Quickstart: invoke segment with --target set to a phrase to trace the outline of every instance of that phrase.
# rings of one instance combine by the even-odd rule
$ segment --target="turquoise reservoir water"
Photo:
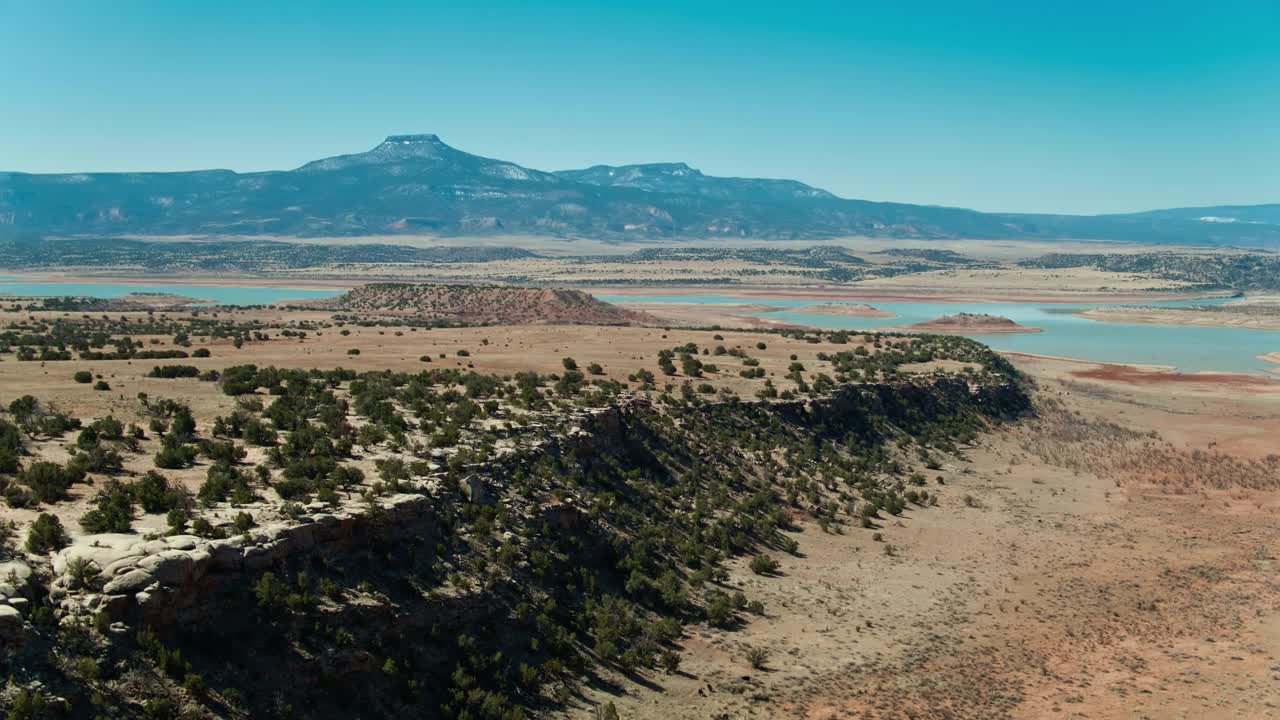
[[[611,302],[666,302],[720,304],[767,304],[783,310],[753,314],[795,324],[826,328],[867,330],[903,326],[961,312],[985,313],[1007,317],[1022,325],[1042,328],[1043,333],[979,334],[972,336],[996,349],[1112,362],[1169,365],[1184,371],[1214,370],[1236,372],[1261,373],[1278,367],[1258,359],[1259,355],[1280,351],[1280,332],[1251,329],[1101,322],[1075,316],[1072,312],[1102,306],[1094,304],[1050,305],[1031,303],[950,303],[871,301],[867,303],[895,315],[890,318],[864,318],[802,312],[799,308],[822,303],[818,300],[744,298],[721,295],[601,295],[600,299]],[[31,296],[81,296],[111,298],[134,293],[163,293],[206,299],[219,305],[261,305],[284,300],[332,297],[342,292],[338,290],[200,285],[163,285],[111,283],[14,282],[0,275],[0,294]],[[1226,297],[1143,303],[1149,305],[1175,306],[1227,302]]]
[[[971,336],[995,349],[1111,362],[1166,365],[1188,372],[1210,370],[1251,373],[1280,368],[1257,357],[1263,354],[1280,351],[1280,332],[1252,329],[1104,322],[1078,317],[1071,312],[1105,306],[1094,304],[1051,305],[1001,302],[955,303],[866,301],[875,307],[895,314],[890,318],[851,317],[787,310],[749,314],[795,324],[834,329],[873,329],[903,326],[961,312],[989,314],[1006,317],[1022,325],[1041,328],[1043,333],[977,334]],[[656,302],[726,304],[763,304],[786,308],[799,308],[821,304],[822,300],[742,298],[719,295],[601,295],[600,299],[615,303]],[[1150,302],[1141,304],[1163,306],[1207,305],[1225,303],[1229,298],[1204,298],[1189,300]],[[844,298],[839,302],[863,302]]]
[[[215,304],[230,305],[263,305],[282,300],[295,300],[332,297],[343,292],[339,290],[324,290],[275,287],[254,287],[199,285],[169,285],[63,282],[7,282],[11,278],[0,277],[0,294],[40,297],[77,296],[104,298],[120,297],[132,293],[159,293],[206,299]]]

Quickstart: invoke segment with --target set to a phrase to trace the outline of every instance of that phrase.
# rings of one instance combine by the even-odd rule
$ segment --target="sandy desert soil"
[[[1275,712],[1280,698],[1280,583],[1276,566],[1280,543],[1280,458],[1270,457],[1280,433],[1280,381],[1267,392],[1231,384],[1137,384],[1086,373],[1094,364],[1018,357],[1017,365],[1037,380],[1041,418],[992,435],[927,475],[942,494],[942,505],[881,522],[879,529],[827,534],[812,524],[801,527],[799,556],[777,554],[782,570],[774,577],[755,576],[742,564],[727,583],[765,601],[765,613],[734,634],[698,629],[685,640],[681,669],[650,688],[622,680],[591,692],[592,701],[613,700],[624,717],[711,718],[1124,718],[1263,717]],[[770,651],[764,669],[752,669],[744,656],[749,647]]]
[[[1280,366],[1280,352],[1274,352],[1272,353],[1268,353],[1258,357],[1260,359]],[[1280,375],[1280,367],[1267,369],[1267,371],[1274,374]]]
[[[795,386],[786,376],[793,357],[815,371],[826,365],[816,357],[835,346],[749,331],[706,331],[624,326],[528,325],[460,328],[360,327],[354,325],[307,332],[305,338],[274,337],[271,341],[247,343],[237,350],[230,339],[194,338],[191,349],[208,348],[212,357],[174,360],[136,360],[17,362],[9,355],[0,362],[0,400],[5,403],[25,393],[87,422],[110,414],[124,423],[148,424],[149,418],[137,395],[144,392],[151,400],[176,399],[189,405],[201,429],[207,431],[214,417],[234,411],[236,399],[223,394],[217,384],[192,378],[164,379],[146,377],[154,366],[181,364],[207,370],[245,364],[291,368],[415,371],[440,367],[463,368],[501,375],[531,370],[544,374],[563,372],[563,358],[572,357],[583,367],[599,362],[601,373],[590,377],[628,383],[628,376],[642,368],[658,373],[657,351],[693,342],[709,349],[742,347],[780,391]],[[766,381],[740,377],[744,360],[727,355],[701,357],[719,368],[697,380],[752,398]],[[82,535],[79,522],[97,488],[78,484],[71,489],[72,500],[39,509],[58,515],[73,536]],[[255,309],[218,312],[226,319],[278,322],[285,320],[323,322],[331,313],[316,310]],[[65,463],[73,435],[32,444],[37,455]],[[126,454],[126,470],[138,473],[151,469],[151,457],[160,447],[155,437],[142,443],[142,454]],[[205,479],[205,466],[165,472],[173,480],[195,491]],[[72,379],[78,370],[87,370],[109,382],[110,391],[94,391]],[[13,520],[25,528],[39,510],[0,507],[0,520]],[[146,516],[135,525],[142,530],[162,530],[166,525],[163,516]],[[172,338],[136,335],[152,349],[169,349]],[[20,315],[50,320],[61,318],[64,313],[45,311]],[[668,382],[676,386],[691,378],[659,376],[659,388]],[[146,313],[112,313],[112,317],[143,317]],[[260,460],[261,449],[252,448],[251,462]],[[156,316],[185,317],[188,313],[176,312]],[[859,344],[856,340],[839,348],[851,350]],[[15,319],[13,314],[0,314],[0,321]]]
[[[972,242],[956,246],[965,256],[986,266],[997,262],[998,267],[958,267],[919,271],[911,258],[875,254],[888,247],[882,244],[856,249],[868,264],[851,266],[855,278],[864,270],[883,273],[888,262],[907,262],[906,273],[837,283],[826,281],[823,272],[782,258],[686,257],[621,261],[611,252],[578,257],[556,255],[486,262],[392,263],[351,263],[249,275],[201,274],[156,276],[139,268],[87,268],[11,273],[29,281],[117,281],[142,284],[187,283],[346,289],[366,282],[397,281],[588,287],[615,293],[649,292],[670,293],[717,293],[760,298],[762,293],[789,293],[798,298],[831,299],[1018,300],[1047,302],[1088,301],[1128,302],[1175,297],[1185,283],[1138,274],[1109,272],[1086,268],[1044,270],[1023,268],[1011,263],[1018,258],[1004,252],[990,253],[990,244]],[[913,249],[942,250],[951,248],[925,243]],[[811,242],[788,248],[807,250],[815,245]],[[655,245],[624,246],[630,251]],[[788,249],[787,243],[772,249]],[[578,253],[591,252],[584,246]]]
[[[376,266],[279,272],[269,276],[240,276],[189,274],[159,276],[124,272],[117,268],[31,273],[5,272],[26,282],[118,282],[142,285],[159,284],[222,285],[235,282],[247,286],[317,289],[346,289],[370,282],[388,281],[534,285],[570,285],[601,294],[722,294],[750,298],[787,297],[795,298],[869,300],[1082,302],[1135,302],[1178,297],[1179,282],[1083,268],[1048,270],[1013,268],[982,270],[940,270],[838,284],[821,284],[799,273],[805,269],[718,260],[684,262],[589,264],[558,258],[533,258],[482,263],[437,263],[426,266]],[[740,276],[741,281],[725,283],[725,278]]]
[[[901,293],[948,296],[992,300],[1016,300],[1021,298],[1045,301],[1088,302],[1101,298],[1112,302],[1117,298],[1132,295],[1139,296],[1155,291],[1175,291],[1188,285],[1179,281],[1152,278],[1141,274],[1115,273],[1086,268],[1056,269],[1051,270],[1015,267],[991,269],[972,269],[938,270],[904,276],[864,280],[857,285],[863,291],[888,294]]]
[[[616,295],[724,295],[767,303],[770,299],[864,301],[975,302],[983,301],[1004,302],[1074,303],[1114,302],[1137,303],[1145,301],[1205,297],[1204,292],[1179,292],[1165,281],[1147,279],[1128,288],[1100,289],[1095,271],[1071,269],[1059,271],[971,271],[988,273],[1008,272],[1011,281],[1020,273],[1036,273],[1039,279],[1024,279],[1006,284],[989,277],[981,280],[957,276],[936,276],[931,272],[844,284],[808,284],[791,287],[746,284],[661,287],[645,286],[587,286],[590,293]],[[1043,277],[1042,273],[1053,274],[1070,273],[1080,281],[1061,291],[1051,286],[1054,281]]]
[[[723,247],[806,248],[815,245],[815,240],[757,240],[737,238],[677,238],[665,241],[643,241],[621,242],[569,237],[564,238],[535,235],[444,236],[394,234],[389,235],[318,237],[301,238],[290,236],[217,236],[217,240],[268,240],[314,244],[393,244],[424,248],[437,247],[517,247],[552,256],[603,255],[625,254],[646,248],[670,246]],[[1078,240],[980,240],[970,239],[905,241],[897,238],[870,238],[858,236],[843,236],[822,240],[820,244],[836,246],[867,254],[909,246],[956,251],[981,259],[1002,260],[1020,260],[1055,252],[1068,253],[1142,253],[1151,251],[1151,244]],[[1217,254],[1239,252],[1233,249],[1191,245],[1185,246],[1160,246],[1172,252]],[[126,236],[141,240],[200,240],[208,238],[192,236]]]

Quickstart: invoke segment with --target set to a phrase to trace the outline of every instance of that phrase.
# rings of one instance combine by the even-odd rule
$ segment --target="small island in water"
[[[961,312],[906,326],[903,330],[919,332],[967,334],[974,333],[1012,333],[1041,332],[1041,328],[1023,326],[1006,317],[987,314],[978,314]]]
[[[885,311],[868,304],[860,303],[827,302],[796,308],[798,312],[839,316],[862,317],[874,317],[883,318],[894,317],[894,313]]]

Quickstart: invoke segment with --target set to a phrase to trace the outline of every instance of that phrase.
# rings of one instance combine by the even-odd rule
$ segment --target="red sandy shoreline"
[[[1117,363],[1013,351],[1003,351],[1002,355],[1054,361],[1089,366],[1084,368],[1067,372],[1071,377],[1134,385],[1178,384],[1183,385],[1220,385],[1236,388],[1248,388],[1271,392],[1280,392],[1280,377],[1227,372],[1203,371],[1188,373],[1176,371],[1173,366],[1163,366]]]

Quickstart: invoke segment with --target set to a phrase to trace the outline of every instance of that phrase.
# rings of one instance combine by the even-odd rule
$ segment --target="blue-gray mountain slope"
[[[816,239],[850,235],[910,238],[1071,238],[1258,245],[1280,244],[1280,225],[1271,214],[1266,222],[1214,222],[1172,211],[1120,216],[1066,216],[995,214],[955,208],[844,199],[796,181],[712,177],[680,163],[591,168],[551,173],[459,151],[432,135],[393,135],[370,151],[318,160],[289,171],[237,173],[228,170],[164,173],[98,173],[52,174],[0,173],[0,237],[34,237],[153,235],[235,236],[240,235],[320,236],[411,234],[524,234],[591,237],[609,240],[707,238]]]

